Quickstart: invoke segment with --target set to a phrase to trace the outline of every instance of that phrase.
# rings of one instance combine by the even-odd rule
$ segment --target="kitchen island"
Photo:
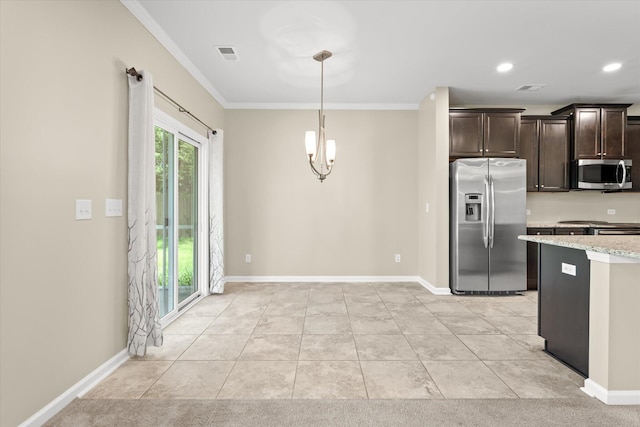
[[[586,393],[608,404],[640,404],[640,236],[613,236],[530,235],[518,237],[519,239],[546,245],[585,251],[590,267],[589,275],[588,342],[588,376],[582,389]]]

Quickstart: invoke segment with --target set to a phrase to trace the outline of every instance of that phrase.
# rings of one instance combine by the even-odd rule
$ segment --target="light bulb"
[[[307,156],[307,157],[312,156],[315,158],[316,152],[316,136],[315,131],[306,131],[305,136],[305,145]]]
[[[326,154],[327,162],[330,164],[334,162],[336,157],[336,144],[335,140],[327,140],[326,143]]]

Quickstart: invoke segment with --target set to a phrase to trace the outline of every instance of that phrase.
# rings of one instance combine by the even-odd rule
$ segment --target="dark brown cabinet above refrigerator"
[[[449,158],[472,157],[519,157],[520,120],[523,109],[495,109],[450,109],[449,118],[450,144]]]
[[[632,104],[572,104],[550,113],[554,115],[569,115],[571,159],[620,159],[625,157],[625,130],[627,119],[627,108]]]
[[[569,139],[567,116],[522,116],[520,132],[520,157],[527,160],[527,192],[545,191],[550,192],[568,191],[568,183]]]
[[[640,192],[640,116],[627,116],[626,139],[626,150],[625,158],[632,160],[633,164],[632,169],[632,176],[631,178],[633,187],[630,191]]]

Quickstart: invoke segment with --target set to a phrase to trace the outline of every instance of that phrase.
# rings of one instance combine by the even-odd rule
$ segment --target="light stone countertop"
[[[640,259],[640,236],[635,235],[609,236],[583,235],[520,235],[518,239],[537,243],[541,243],[570,248],[585,250],[624,257]]]

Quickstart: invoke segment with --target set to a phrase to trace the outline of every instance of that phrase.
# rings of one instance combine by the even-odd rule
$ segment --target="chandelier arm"
[[[332,168],[328,166],[328,172],[326,173],[322,173],[317,170],[314,165],[311,159],[311,156],[309,156],[309,163],[313,173],[316,175],[321,182],[331,173]]]
[[[316,168],[313,163],[311,154],[309,157],[309,163],[312,170],[314,174],[318,176],[322,175]]]

